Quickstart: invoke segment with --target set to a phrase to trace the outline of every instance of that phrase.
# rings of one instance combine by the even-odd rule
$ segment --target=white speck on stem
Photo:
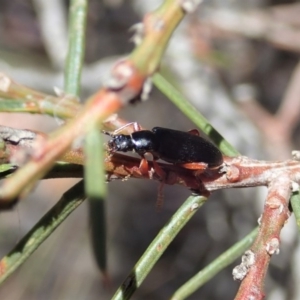
[[[202,1],[203,0],[181,0],[180,3],[181,8],[182,8],[185,13],[191,13],[195,11],[197,7]]]

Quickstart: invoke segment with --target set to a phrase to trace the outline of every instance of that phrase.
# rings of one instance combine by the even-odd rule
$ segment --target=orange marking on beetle
[[[203,171],[207,169],[208,168],[208,164],[204,163],[197,162],[195,163],[191,163],[179,164],[179,166],[187,169],[194,170],[203,170]]]

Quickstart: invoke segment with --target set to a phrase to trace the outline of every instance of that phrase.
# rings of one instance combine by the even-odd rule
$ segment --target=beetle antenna
[[[101,130],[102,134],[103,132],[104,134],[109,136],[112,137],[114,136],[112,133],[104,130]]]

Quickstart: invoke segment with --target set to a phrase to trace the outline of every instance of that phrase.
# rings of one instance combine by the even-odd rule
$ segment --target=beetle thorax
[[[155,136],[153,133],[154,132],[143,130],[145,131],[141,131],[135,132],[132,134],[132,142],[134,146],[135,151],[140,154],[143,154],[147,152],[155,152],[157,147],[156,143],[157,144]]]

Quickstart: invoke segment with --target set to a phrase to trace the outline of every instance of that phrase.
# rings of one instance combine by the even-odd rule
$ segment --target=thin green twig
[[[0,111],[3,112],[16,113],[14,112],[24,113],[41,114],[45,114],[62,119],[69,119],[75,116],[79,109],[79,105],[74,105],[73,107],[70,105],[65,105],[66,100],[59,103],[54,103],[50,101],[49,102],[46,96],[45,100],[35,101],[28,101],[25,99],[10,99],[0,98]]]
[[[171,300],[181,300],[185,299],[197,290],[222,270],[229,265],[246,251],[252,244],[258,232],[258,228],[256,228],[244,238],[240,241],[234,245],[225,252],[223,253],[217,258],[178,289],[171,298]]]
[[[161,74],[158,73],[154,75],[153,81],[157,88],[175,105],[198,127],[216,143],[224,154],[230,156],[235,156],[239,155],[238,151],[223,137],[221,135],[216,129],[214,129],[207,119],[189,102],[185,99],[183,95],[170,84]]]
[[[106,184],[105,167],[104,162],[105,158],[103,146],[104,142],[101,133],[96,125],[87,135],[85,141],[84,149],[85,157],[85,175],[84,173],[85,181],[85,188],[87,196],[92,198],[103,199],[106,197]]]
[[[103,273],[106,273],[107,258],[106,247],[106,233],[105,210],[105,204],[107,188],[106,187],[106,178],[104,162],[105,159],[103,146],[104,142],[97,126],[95,126],[86,134],[84,153],[85,151],[85,160],[84,173],[85,183],[85,191],[89,201],[92,243],[93,241],[93,249],[98,266]]]
[[[300,196],[299,191],[292,193],[291,201],[291,205],[296,219],[297,227],[298,225],[298,229],[300,232]]]
[[[103,142],[97,126],[91,126],[91,130],[87,133],[85,141],[84,150],[86,159],[84,168],[85,190],[87,196],[89,200],[90,208],[94,208],[90,212],[90,218],[97,218],[92,220],[92,236],[96,260],[101,270],[105,273],[106,265],[106,238],[105,215],[105,204],[106,190],[104,165]],[[65,72],[65,92],[69,94],[79,95],[80,91],[80,81],[83,62],[84,58],[87,5],[87,0],[72,0],[70,5],[69,24],[70,29],[69,48]],[[95,238],[95,232],[100,234]]]
[[[0,261],[0,284],[21,265],[49,236],[67,217],[70,213],[82,203],[85,199],[83,181],[81,181],[64,194],[57,204],[43,216],[40,220],[20,242],[15,246],[13,250]]]
[[[66,65],[65,68],[65,85],[64,89],[67,94],[75,95],[79,95],[80,91],[80,83],[85,50],[86,21],[88,2],[87,0],[70,0],[69,19],[69,45]]]
[[[85,198],[84,193],[83,180],[68,191],[62,198],[34,227],[17,245],[9,254],[0,261],[0,283],[4,280],[26,260],[49,235],[66,219],[69,214],[79,206]],[[70,17],[70,37],[68,55],[68,60],[65,72],[65,91],[70,94],[74,95],[78,95],[80,90],[80,79],[84,53],[85,29],[87,5],[87,0],[71,0]],[[12,105],[16,103],[14,99],[10,105]],[[59,108],[56,106],[56,116]],[[23,101],[23,106],[27,103]]]
[[[112,299],[115,300],[122,300],[129,299],[131,296],[140,286],[155,264],[175,237],[191,218],[196,212],[205,202],[207,198],[200,196],[190,196],[177,211],[170,220],[159,233],[149,246],[143,255],[139,260],[129,275],[115,294]]]

